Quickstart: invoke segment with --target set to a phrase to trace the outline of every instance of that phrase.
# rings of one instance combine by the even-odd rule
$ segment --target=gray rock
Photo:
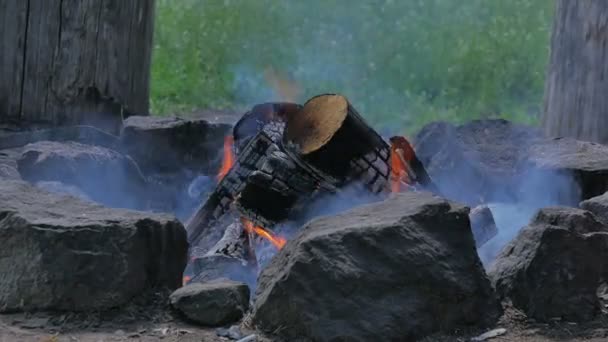
[[[487,205],[481,205],[473,208],[469,214],[471,225],[472,232],[475,240],[476,246],[478,249],[482,246],[488,241],[497,235],[498,231],[493,215],[491,211]]]
[[[61,194],[65,194],[74,196],[84,200],[91,200],[90,197],[77,187],[72,185],[67,185],[61,182],[53,181],[40,181],[35,184],[35,186],[50,192]]]
[[[415,142],[416,154],[444,196],[473,205],[490,202],[510,201],[518,197],[519,183],[517,166],[526,155],[527,147],[541,136],[540,132],[535,128],[517,125],[505,120],[475,120],[459,126],[444,122],[434,122],[427,125],[416,135]]]
[[[256,286],[257,270],[256,265],[249,265],[242,259],[217,254],[215,255],[207,255],[202,257],[198,257],[191,261],[187,268],[192,274],[191,282],[198,282],[203,283],[212,281],[219,278],[224,278],[248,284],[252,288]]]
[[[317,341],[343,340],[372,341],[381,336],[383,340],[413,340],[439,330],[450,330],[460,325],[482,325],[491,323],[501,314],[501,308],[495,297],[477,254],[468,219],[468,208],[425,193],[409,193],[398,195],[386,201],[360,207],[336,216],[323,217],[312,221],[274,257],[260,275],[254,303],[254,323],[264,331],[280,333],[284,339],[306,338]]]
[[[579,205],[581,208],[589,211],[596,215],[596,217],[600,220],[605,224],[608,225],[608,191],[602,195],[595,197],[589,199],[581,202]]]
[[[592,212],[576,208],[564,207],[548,207],[538,211],[532,221],[533,224],[545,224],[562,227],[571,231],[581,234],[604,231],[607,231],[608,229]]]
[[[529,316],[542,321],[557,317],[570,321],[584,321],[592,318],[601,311],[596,293],[605,268],[605,261],[608,254],[608,229],[597,221],[591,213],[575,208],[547,208],[541,210],[527,227],[523,228],[514,240],[509,243],[490,267],[488,274],[501,297],[511,299],[513,305],[519,308]]]
[[[7,180],[21,180],[21,176],[18,170],[17,161],[21,154],[19,149],[8,149],[0,151],[0,179]]]
[[[238,325],[234,325],[229,328],[217,328],[216,330],[216,334],[221,337],[225,337],[234,340],[238,340],[242,338],[243,336],[242,332],[239,326]]]
[[[580,200],[590,198],[608,191],[608,146],[566,138],[550,139],[543,138],[537,128],[518,125],[505,120],[475,120],[459,126],[441,122],[435,122],[427,125],[417,135],[415,141],[416,153],[443,195],[473,205],[491,202],[529,202],[536,207],[540,207],[559,204],[563,205],[576,206]]]
[[[573,206],[577,206],[579,199],[588,199],[602,194],[608,191],[608,146],[589,142],[579,141],[569,138],[558,138],[547,140],[539,141],[529,147],[527,161],[527,167],[532,167],[541,171],[557,173],[572,178],[576,183],[575,189],[568,189],[571,193],[562,195],[571,197],[574,201],[570,201]]]
[[[107,206],[136,209],[145,209],[146,205],[140,199],[148,200],[147,191],[145,179],[136,164],[128,157],[108,148],[72,142],[60,142],[43,141],[26,145],[18,162],[18,169],[23,179],[33,183],[44,181],[55,181],[78,187],[93,200]]]
[[[209,283],[191,283],[175,291],[170,297],[171,305],[191,321],[208,326],[218,326],[234,322],[242,318],[249,305],[249,289],[246,284],[224,279],[219,279]]]
[[[215,174],[221,162],[221,153],[225,134],[230,134],[231,125],[222,123],[211,123],[203,119],[187,119],[171,117],[132,116],[125,120],[120,139],[124,150],[137,161],[146,174],[162,172],[175,172],[185,168],[204,174],[211,173]]]
[[[20,147],[33,143],[41,141],[55,141],[60,142],[73,141],[91,145],[101,146],[114,149],[118,146],[118,137],[92,126],[78,125],[76,126],[66,126],[27,130],[22,130],[6,132],[0,131],[0,149],[8,149]]]
[[[51,193],[19,181],[0,181],[0,239],[2,246],[0,253],[0,306],[0,312],[26,310],[67,310],[71,311],[104,309],[125,304],[133,297],[149,289],[168,287],[174,289],[180,286],[182,273],[187,259],[187,248],[186,233],[181,223],[171,216],[108,208],[70,196]]]

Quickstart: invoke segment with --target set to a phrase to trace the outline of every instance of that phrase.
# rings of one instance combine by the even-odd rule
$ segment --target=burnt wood
[[[344,186],[355,183],[372,193],[386,192],[391,171],[389,163],[390,147],[365,121],[342,95],[319,95],[303,105],[273,103],[258,105],[244,115],[233,130],[235,137],[236,162],[206,201],[186,224],[190,246],[198,246],[210,236],[217,236],[217,230],[222,224],[222,217],[228,215],[245,217],[256,225],[272,231],[276,224],[301,215],[315,198],[324,194],[339,192]],[[423,187],[433,187],[432,182],[418,159],[413,158],[413,166]],[[243,243],[234,235],[228,245],[235,246]],[[209,245],[209,240],[202,245]]]
[[[375,193],[382,191],[388,179],[390,168],[388,163],[390,151],[388,144],[371,128],[344,96],[333,94],[326,94],[311,98],[304,106],[299,115],[288,118],[283,139],[283,144],[293,157],[319,171],[327,178],[335,179],[335,186],[343,186],[350,182],[363,180],[368,185],[368,189]]]

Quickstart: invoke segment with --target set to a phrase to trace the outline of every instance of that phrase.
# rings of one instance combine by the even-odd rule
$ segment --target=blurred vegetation
[[[241,110],[254,103],[281,99],[268,77],[269,71],[295,83],[300,91],[296,99],[301,102],[318,93],[330,92],[345,94],[372,124],[411,132],[431,120],[463,121],[483,117],[502,117],[526,123],[535,123],[541,107],[554,0],[363,0],[359,1],[335,0],[280,1],[276,0],[157,0],[157,11],[153,60],[151,100],[153,113],[161,115],[211,108],[221,109],[232,108]]]

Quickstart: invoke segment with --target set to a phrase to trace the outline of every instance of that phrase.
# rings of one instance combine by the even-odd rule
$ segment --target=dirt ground
[[[128,341],[157,342],[172,342],[176,341],[185,342],[210,342],[229,341],[229,339],[218,336],[215,328],[204,328],[189,324],[168,307],[169,292],[148,293],[134,299],[130,305],[117,309],[100,312],[78,313],[21,313],[0,315],[0,342],[18,341],[29,342],[108,342]],[[241,324],[241,332],[243,337],[256,333]],[[271,341],[258,334],[258,342],[266,342]]]
[[[164,342],[195,342],[207,341],[212,342],[229,341],[228,338],[217,336],[215,328],[202,328],[185,323],[182,319],[168,309],[158,307],[131,307],[118,312],[79,314],[20,314],[0,315],[0,342],[117,342],[121,341]],[[494,328],[505,328],[506,334],[487,340],[496,342],[537,341],[541,342],[558,341],[608,341],[608,316],[604,315],[596,320],[582,324],[559,321],[547,323],[537,323],[511,307],[507,307],[503,316]],[[464,342],[491,329],[480,330],[475,329],[468,331],[456,331],[451,334],[438,334],[427,337],[421,342]],[[256,334],[258,342],[275,341],[241,325],[242,336]],[[380,335],[376,341],[383,341]]]
[[[608,315],[604,314],[593,321],[582,323],[576,323],[557,320],[547,323],[540,323],[528,318],[522,313],[514,308],[509,304],[502,304],[505,308],[505,313],[500,319],[494,327],[482,330],[460,331],[452,335],[440,334],[429,336],[421,342],[461,342],[468,341],[490,330],[501,328],[506,329],[506,334],[485,340],[495,342],[535,342],[564,341],[582,341],[593,342],[608,341]]]
[[[179,317],[169,314],[161,319],[157,318],[150,321],[144,321],[140,319],[136,319],[131,322],[125,321],[121,322],[112,320],[105,322],[98,321],[98,317],[65,317],[54,315],[37,314],[33,315],[19,314],[0,315],[0,342],[18,341],[29,342],[105,342],[133,341],[152,342],[195,342],[207,341],[212,342],[229,341],[228,338],[218,336],[215,328],[202,328],[183,322]],[[257,332],[241,327],[242,336],[246,337]],[[258,342],[267,342],[272,341],[256,333]],[[65,323],[61,323],[63,319]]]

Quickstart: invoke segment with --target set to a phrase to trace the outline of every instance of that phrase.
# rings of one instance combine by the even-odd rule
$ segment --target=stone
[[[602,194],[608,191],[608,146],[589,142],[575,140],[570,138],[554,138],[535,142],[528,150],[527,169],[532,168],[549,173],[560,174],[570,178],[576,182],[576,187],[569,189],[570,193],[561,194],[562,196],[571,198],[569,205],[576,206],[581,199],[588,199]]]
[[[547,139],[542,136],[537,128],[519,125],[500,119],[490,120],[475,120],[459,126],[443,122],[436,122],[428,124],[416,135],[415,142],[416,153],[443,195],[451,199],[458,200],[473,206],[491,202],[525,202],[537,208],[555,205],[576,206],[581,199],[587,199],[608,192],[608,146],[566,138]]]
[[[254,305],[253,321],[261,330],[278,333],[286,340],[301,338],[318,341],[348,340],[371,341],[381,336],[383,340],[414,340],[438,331],[449,331],[459,326],[492,324],[502,311],[477,254],[468,216],[469,208],[424,192],[399,194],[382,202],[365,205],[337,215],[317,218],[302,228],[270,262],[259,276]]]
[[[498,230],[492,213],[490,209],[487,205],[481,205],[473,208],[469,214],[471,225],[472,232],[475,240],[476,246],[478,249],[482,246],[487,242],[498,234]]]
[[[20,156],[20,149],[9,149],[5,150],[0,150],[0,179],[5,180],[21,180],[21,176],[18,170],[17,161]]]
[[[579,234],[584,234],[604,231],[608,231],[608,229],[592,212],[576,208],[564,207],[548,207],[538,211],[532,221],[534,223],[548,224],[549,225],[562,227]]]
[[[528,146],[539,139],[541,135],[538,129],[515,124],[503,119],[493,119],[489,120],[475,120],[459,126],[444,122],[434,122],[427,125],[416,135],[414,144],[417,156],[425,167],[430,176],[437,185],[442,195],[472,205],[500,201],[508,201],[518,198],[519,182],[517,166],[526,155]]]
[[[603,225],[591,213],[575,208],[554,208],[541,209],[528,226],[524,227],[513,241],[506,245],[498,257],[488,270],[488,274],[499,295],[504,299],[510,299],[514,306],[525,312],[530,317],[543,322],[556,318],[577,322],[593,319],[600,311],[599,299],[596,294],[604,273],[606,256],[608,256],[608,229]]]
[[[85,200],[90,200],[90,197],[77,187],[72,185],[68,185],[61,182],[53,181],[40,181],[34,185],[38,187],[47,191],[55,193],[71,195],[79,198]]]
[[[587,210],[595,214],[597,218],[603,222],[604,224],[608,225],[608,191],[602,195],[591,198],[587,200],[583,201],[579,204],[580,208]]]
[[[238,340],[242,338],[243,334],[239,326],[238,325],[234,325],[228,328],[217,328],[216,330],[216,334],[221,337],[225,337],[230,339],[233,340]]]
[[[142,199],[147,200],[147,184],[141,172],[132,159],[114,150],[103,147],[83,144],[75,142],[64,142],[42,141],[26,145],[17,164],[22,178],[32,183],[43,181],[53,181],[77,187],[93,200],[107,206],[134,209],[146,209],[146,204],[142,203]]]
[[[48,128],[44,128],[28,127],[33,130],[22,130],[22,128],[16,131],[4,132],[0,131],[0,149],[11,149],[21,147],[31,143],[42,141],[53,141],[60,142],[73,141],[85,144],[105,147],[113,149],[117,147],[119,142],[118,137],[92,126],[76,125],[78,126],[64,126]]]
[[[251,288],[255,288],[257,273],[257,268],[253,265],[248,264],[244,260],[219,254],[207,255],[201,257],[197,257],[190,261],[189,265],[187,266],[186,271],[191,273],[191,282],[197,282],[204,283],[213,281],[216,279],[223,278],[248,284]]]
[[[0,312],[48,310],[82,311],[106,309],[126,304],[135,296],[147,291],[165,288],[174,289],[180,286],[182,273],[186,263],[188,245],[184,226],[172,216],[109,208],[71,196],[51,193],[21,181],[0,181],[0,240],[2,244],[0,252]]]
[[[135,159],[145,173],[171,173],[180,171],[184,168],[203,174],[215,174],[221,165],[222,151],[224,136],[231,133],[232,125],[225,123],[213,122],[200,118],[189,119],[173,117],[132,116],[125,120],[120,137],[121,144],[125,152]]]
[[[170,297],[170,301],[172,306],[190,320],[205,326],[219,326],[235,322],[242,318],[249,306],[249,289],[246,284],[224,279],[219,279],[212,282],[204,283],[191,283],[175,291]]]

